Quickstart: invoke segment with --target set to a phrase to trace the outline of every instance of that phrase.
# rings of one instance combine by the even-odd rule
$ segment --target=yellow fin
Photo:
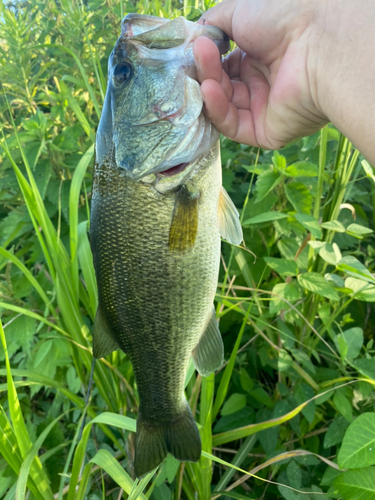
[[[190,248],[194,245],[197,233],[198,225],[198,207],[199,193],[192,193],[183,185],[178,192],[175,203],[169,235],[169,241],[168,246],[171,251],[175,251],[182,252]]]
[[[219,201],[219,210],[218,214],[219,220],[219,231],[222,238],[233,244],[238,245],[243,241],[243,235],[238,212],[233,202],[224,188],[222,187],[220,192]]]

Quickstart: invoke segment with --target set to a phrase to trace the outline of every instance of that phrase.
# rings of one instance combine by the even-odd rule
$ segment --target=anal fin
[[[223,365],[224,357],[224,349],[221,335],[215,314],[215,310],[213,308],[213,312],[209,322],[199,342],[192,352],[193,360],[197,371],[203,376],[207,376],[218,369]]]
[[[222,238],[235,245],[239,245],[243,239],[243,235],[238,212],[233,202],[226,191],[222,186],[219,198],[219,231]]]
[[[94,323],[93,332],[93,354],[96,359],[104,357],[115,351],[120,349],[112,334],[107,322],[99,306],[96,315]]]

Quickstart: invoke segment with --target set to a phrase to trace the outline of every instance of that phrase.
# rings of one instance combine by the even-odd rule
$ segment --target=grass
[[[375,491],[372,481],[374,460],[361,458],[355,420],[362,412],[374,417],[374,319],[375,286],[374,215],[375,171],[332,125],[283,149],[281,153],[257,150],[222,139],[223,183],[241,212],[245,246],[234,248],[223,242],[216,311],[225,345],[226,363],[218,373],[204,379],[189,369],[185,392],[201,431],[203,450],[200,462],[180,464],[170,456],[158,470],[139,481],[132,478],[135,421],[138,409],[137,390],[130,361],[121,351],[97,362],[89,406],[85,405],[91,362],[91,329],[97,305],[97,290],[87,235],[95,135],[106,85],[106,61],[118,35],[122,15],[132,11],[170,17],[183,14],[195,20],[211,3],[90,1],[86,2],[32,2],[0,5],[0,123],[0,250],[1,378],[0,498],[8,499],[91,499],[148,498],[159,500],[232,498],[279,499],[355,498],[361,490],[350,487],[351,477],[336,464],[350,440],[353,471],[371,486],[362,498],[371,498]],[[80,426],[86,420],[83,435],[79,440]]]

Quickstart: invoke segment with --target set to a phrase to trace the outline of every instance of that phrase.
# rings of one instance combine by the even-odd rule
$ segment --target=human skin
[[[207,114],[222,134],[238,142],[270,149],[277,149],[298,138],[313,133],[330,121],[356,146],[371,163],[375,163],[375,2],[371,0],[246,0],[226,0],[204,13],[200,21],[220,27],[237,44],[237,48],[221,61],[217,48],[211,41],[202,37],[194,42],[194,52],[202,94]]]

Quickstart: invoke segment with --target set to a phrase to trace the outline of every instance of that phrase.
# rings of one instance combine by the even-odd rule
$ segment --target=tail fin
[[[178,418],[169,422],[150,422],[143,419],[141,414],[138,416],[137,423],[135,458],[134,468],[137,477],[142,477],[156,467],[161,464],[166,457],[168,452],[172,454],[175,458],[181,461],[191,461],[195,462],[199,460],[201,453],[201,442],[199,432],[189,406],[186,403],[186,408]]]

